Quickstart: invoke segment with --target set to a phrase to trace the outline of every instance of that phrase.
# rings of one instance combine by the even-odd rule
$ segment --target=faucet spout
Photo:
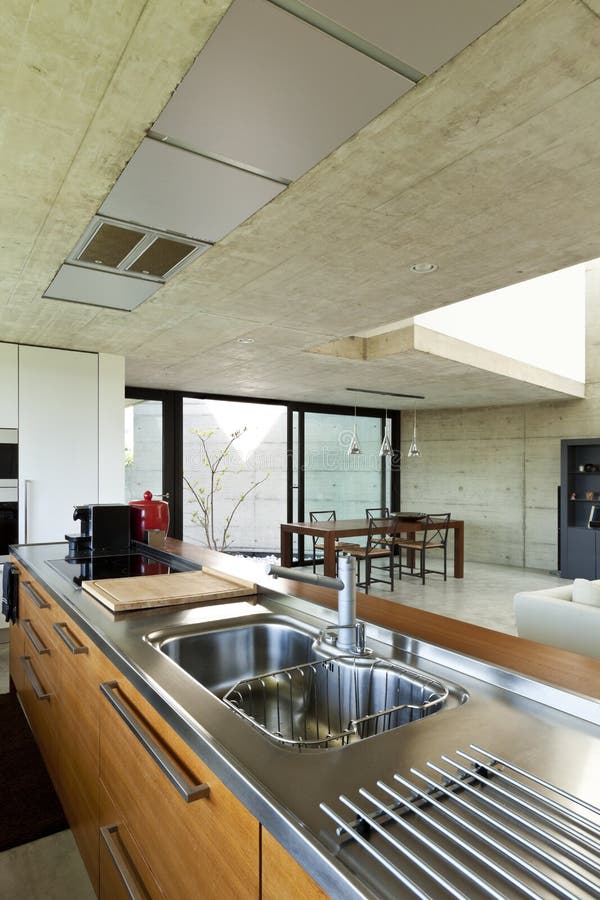
[[[294,569],[272,564],[268,564],[265,568],[266,574],[271,575],[276,578],[280,577],[302,583],[306,583],[315,586],[330,588],[339,591],[344,588],[344,582],[339,578],[335,578],[318,574],[307,573],[298,571]]]
[[[354,557],[349,554],[341,553],[338,557],[338,570],[344,586],[338,592],[338,620],[339,632],[337,646],[341,649],[350,651],[354,649],[355,643],[356,617],[356,588],[355,569],[356,565]]]
[[[293,569],[271,564],[265,567],[266,573],[276,577],[281,577],[298,582],[338,590],[338,626],[327,630],[334,630],[337,634],[336,647],[353,654],[357,653],[361,654],[365,651],[364,640],[364,625],[360,625],[357,630],[356,609],[356,579],[355,575],[356,563],[354,557],[349,554],[341,553],[338,557],[339,577],[334,578],[322,575],[302,572]]]

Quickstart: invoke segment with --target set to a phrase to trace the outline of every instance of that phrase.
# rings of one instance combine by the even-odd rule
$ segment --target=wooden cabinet
[[[53,624],[60,655],[60,677],[59,702],[61,751],[59,765],[59,777],[60,793],[65,812],[94,887],[98,892],[99,818],[98,810],[99,734],[99,685],[107,676],[108,663],[92,641],[60,610]]]
[[[301,867],[259,823],[53,599],[20,565],[19,623],[11,626],[10,662],[11,675],[59,795],[95,891],[102,900],[129,898],[188,900],[193,897],[277,900],[323,900],[327,896]]]
[[[98,889],[99,844],[98,809],[99,734],[98,727],[99,695],[98,685],[105,677],[105,658],[49,594],[23,568],[19,566],[19,623],[20,637],[15,634],[14,649],[11,633],[11,673],[33,732],[62,804],[94,888]],[[22,647],[20,654],[16,647],[19,642]]]
[[[147,863],[156,881],[169,900],[187,900],[191,897],[215,898],[220,897],[259,898],[259,823],[186,745],[127,680],[115,671],[113,680],[103,686],[100,723],[100,770],[102,784],[118,809],[118,822],[123,822]],[[101,826],[111,825],[106,821],[101,821]]]
[[[263,826],[261,843],[262,875],[262,889],[261,900],[321,900],[325,900],[328,896],[311,877],[270,834]]]
[[[164,896],[152,874],[149,867],[106,788],[101,783],[99,792],[100,808],[100,820],[102,824],[100,828],[99,893],[100,900],[126,900],[146,898],[153,900],[162,900]]]

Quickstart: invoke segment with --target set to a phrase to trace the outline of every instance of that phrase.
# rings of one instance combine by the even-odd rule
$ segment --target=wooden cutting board
[[[115,613],[135,610],[220,599],[228,599],[256,594],[256,585],[229,575],[205,568],[203,570],[169,574],[142,576],[84,581],[82,587],[95,598]]]

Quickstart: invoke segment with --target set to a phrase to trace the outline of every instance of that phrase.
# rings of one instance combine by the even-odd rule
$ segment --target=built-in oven
[[[0,429],[0,564],[8,559],[8,546],[18,542],[18,433],[16,429]]]

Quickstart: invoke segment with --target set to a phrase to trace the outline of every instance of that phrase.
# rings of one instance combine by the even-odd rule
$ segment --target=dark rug
[[[0,852],[68,828],[66,818],[28,724],[16,696],[12,694],[1,694],[0,699],[0,803],[2,810],[0,817]]]

